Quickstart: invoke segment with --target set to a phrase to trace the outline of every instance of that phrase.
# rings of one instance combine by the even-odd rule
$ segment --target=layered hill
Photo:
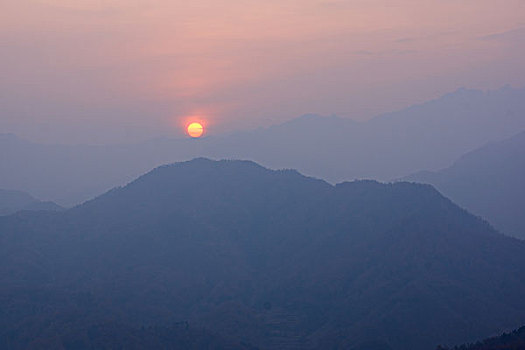
[[[0,215],[7,215],[15,213],[21,210],[41,210],[58,211],[64,209],[54,203],[47,201],[42,201],[35,198],[29,194],[21,191],[7,190],[0,189]]]
[[[71,206],[92,198],[118,185],[125,183],[159,165],[204,156],[214,158],[250,159],[270,168],[294,168],[305,174],[324,179],[332,183],[362,178],[386,180],[402,177],[421,170],[436,170],[446,167],[462,155],[491,141],[502,140],[525,128],[525,89],[506,88],[490,91],[461,89],[436,99],[399,111],[379,116],[366,122],[357,122],[346,118],[308,115],[271,127],[199,139],[159,139],[137,144],[98,146],[74,145],[45,145],[28,142],[13,135],[0,135],[0,187],[24,189],[42,199],[54,201],[61,205]]]
[[[251,162],[197,160],[160,167],[128,184],[63,213],[21,213],[0,219],[0,309],[9,311],[0,314],[0,348],[8,344],[29,345],[52,333],[61,338],[70,329],[87,329],[101,323],[136,329],[143,327],[165,327],[180,321],[219,336],[238,347],[249,346],[272,349],[316,348],[377,349],[431,349],[441,343],[461,343],[515,327],[525,321],[525,243],[499,234],[484,222],[456,206],[430,186],[406,183],[382,184],[372,181],[357,181],[334,186],[291,170],[271,171]]]
[[[465,155],[456,161],[452,166],[436,172],[420,172],[405,178],[402,180],[419,182],[431,184],[456,203],[472,212],[485,218],[498,229],[503,232],[521,238],[525,238],[525,218],[523,214],[525,206],[525,132],[522,132],[504,141],[489,144]]]

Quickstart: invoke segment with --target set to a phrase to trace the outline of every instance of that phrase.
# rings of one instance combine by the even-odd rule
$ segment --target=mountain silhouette
[[[499,336],[493,337],[467,344],[465,344],[451,348],[444,346],[438,346],[435,350],[520,350],[525,348],[525,326],[511,332],[505,333]]]
[[[251,159],[269,168],[294,168],[307,175],[321,178],[332,183],[363,178],[371,178],[384,181],[402,177],[423,170],[435,171],[448,166],[460,156],[489,142],[502,140],[525,128],[525,89],[505,88],[489,91],[461,89],[437,99],[399,111],[379,116],[364,123],[334,116],[306,115],[275,126],[225,135],[205,137],[199,140],[163,138],[137,144],[97,146],[75,145],[44,145],[28,142],[9,134],[0,135],[0,187],[23,189],[40,198],[53,201],[64,206],[72,206],[105,192],[113,187],[126,183],[159,165],[204,156],[217,159]]]
[[[360,122],[334,116],[307,115],[274,127],[236,134],[215,140],[208,140],[214,147],[204,148],[205,154],[216,158],[227,157],[250,159],[273,168],[291,167],[305,174],[318,177],[333,182],[363,178],[371,178],[384,181],[401,177],[420,170],[437,170],[447,166],[460,156],[491,141],[502,140],[513,135],[516,131],[525,129],[525,88],[515,89],[507,86],[498,90],[488,91],[461,89],[433,100],[398,111],[381,115],[368,121]]]
[[[525,132],[522,132],[504,141],[489,144],[465,155],[456,161],[452,166],[436,172],[420,172],[407,177],[402,180],[427,183],[431,184],[456,203],[472,212],[485,218],[498,229],[503,232],[521,238],[525,238],[525,219],[523,215],[523,208],[525,208]]]
[[[242,347],[247,345],[271,349],[315,348],[382,349],[431,349],[441,343],[461,343],[518,326],[525,319],[525,242],[502,235],[485,222],[463,210],[428,185],[406,183],[384,184],[373,181],[356,181],[332,185],[291,170],[272,171],[250,161],[214,161],[203,158],[159,167],[134,181],[65,212],[24,212],[0,218],[0,309],[9,311],[0,314],[0,348],[14,343],[21,347],[67,338],[69,330],[90,329],[100,323],[123,329],[126,336],[131,328],[166,327],[178,322],[187,322],[191,329],[205,329]],[[91,333],[79,332],[85,345]],[[157,333],[145,332],[143,336],[157,340]]]
[[[0,215],[7,215],[15,213],[21,210],[45,210],[58,211],[64,209],[53,202],[47,201],[41,201],[35,198],[27,193],[20,191],[8,190],[0,189]]]

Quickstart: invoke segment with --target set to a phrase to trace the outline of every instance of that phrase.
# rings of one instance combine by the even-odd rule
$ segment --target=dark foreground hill
[[[525,239],[525,218],[524,214],[525,204],[525,132],[521,132],[513,137],[501,142],[489,144],[465,155],[458,160],[450,167],[437,172],[420,172],[406,178],[403,180],[427,183],[431,184],[456,203],[470,211],[485,218],[498,229],[505,233]]]
[[[461,89],[436,99],[395,112],[382,115],[365,122],[332,116],[307,115],[270,127],[224,135],[205,137],[201,139],[175,138],[157,139],[137,144],[103,145],[53,145],[32,143],[8,134],[0,134],[0,187],[25,189],[38,197],[69,207],[101,194],[113,187],[127,182],[159,165],[204,156],[212,158],[250,159],[271,168],[294,168],[306,174],[327,180],[332,183],[363,178],[386,180],[402,177],[421,170],[437,170],[446,167],[460,156],[489,142],[506,139],[517,131],[525,129],[525,88],[505,87],[497,90],[487,91]]]
[[[525,326],[518,329],[508,333],[505,333],[500,336],[484,339],[486,340],[475,342],[476,343],[465,344],[451,348],[444,346],[438,346],[437,350],[521,350],[525,349]]]
[[[63,340],[71,329],[89,329],[99,324],[132,328],[167,327],[178,322],[188,322],[190,329],[207,329],[202,335],[238,347],[251,345],[272,349],[308,348],[369,350],[376,349],[432,349],[439,343],[457,344],[515,327],[525,321],[525,243],[496,233],[489,225],[454,205],[430,186],[405,183],[383,184],[371,181],[360,181],[333,186],[292,171],[271,171],[251,162],[198,160],[161,167],[125,186],[63,213],[21,213],[0,219],[0,317],[0,348],[21,347],[48,339],[50,333]],[[141,337],[134,343],[140,349]]]

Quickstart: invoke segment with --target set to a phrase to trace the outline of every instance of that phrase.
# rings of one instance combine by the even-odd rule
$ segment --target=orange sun
[[[194,138],[198,138],[202,136],[204,132],[204,128],[202,124],[197,122],[191,122],[187,127],[187,132],[190,137]]]

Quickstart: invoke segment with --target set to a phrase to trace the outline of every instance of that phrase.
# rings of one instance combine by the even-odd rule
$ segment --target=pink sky
[[[410,0],[390,1],[368,0],[343,1],[299,0],[194,0],[190,1],[166,0],[3,0],[0,20],[0,132],[12,132],[35,141],[105,143],[124,142],[181,133],[179,126],[188,116],[196,115],[207,120],[210,135],[277,123],[307,113],[334,114],[359,120],[426,100],[461,87],[489,89],[508,84],[525,86],[525,0]]]

